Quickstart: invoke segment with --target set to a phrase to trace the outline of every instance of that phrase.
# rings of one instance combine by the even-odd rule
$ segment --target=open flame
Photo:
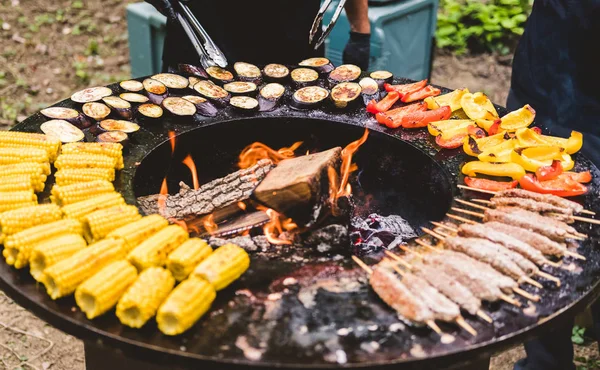
[[[262,143],[258,142],[253,143],[248,146],[240,153],[238,166],[242,169],[251,167],[259,161],[263,159],[270,159],[275,164],[279,163],[282,160],[296,157],[294,151],[304,143],[300,141],[294,143],[293,146],[280,148],[279,150],[275,150]]]
[[[237,205],[241,210],[245,211],[247,207],[245,203],[241,201],[237,203]]]
[[[171,145],[171,154],[173,154],[175,150],[176,138],[175,132],[171,130],[168,133],[169,140]]]
[[[206,231],[211,234],[217,230],[219,226],[215,223],[213,214],[209,214],[211,215],[206,216],[203,221],[203,225]]]
[[[182,162],[184,164],[189,168],[192,176],[194,189],[195,190],[199,189],[199,184],[197,171],[196,166],[191,156],[191,155],[188,154]]]
[[[352,159],[353,155],[366,141],[370,132],[365,127],[365,132],[361,138],[347,145],[341,152],[342,162],[340,169],[341,177],[336,197],[349,196],[352,192],[351,186],[348,182],[350,173],[357,170],[357,165],[352,163]]]
[[[164,213],[166,206],[166,200],[168,195],[168,191],[167,178],[165,177],[162,182],[159,194],[158,201],[158,206],[159,214],[164,214]]]
[[[267,239],[271,244],[278,245],[290,245],[293,243],[289,240],[280,238],[280,236],[283,232],[284,228],[287,232],[298,226],[289,218],[281,222],[281,214],[272,209],[261,206],[257,206],[257,210],[258,209],[266,213],[269,217],[270,221],[266,223],[263,227],[263,232]]]

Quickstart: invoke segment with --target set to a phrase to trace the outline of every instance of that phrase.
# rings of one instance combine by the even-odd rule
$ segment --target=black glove
[[[350,38],[343,52],[342,60],[344,64],[353,64],[359,66],[363,70],[368,70],[370,55],[370,34],[366,34],[353,32],[350,32]]]
[[[162,14],[167,17],[169,21],[176,21],[177,19],[176,13],[174,9],[173,4],[170,0],[144,0],[147,2],[152,5]]]

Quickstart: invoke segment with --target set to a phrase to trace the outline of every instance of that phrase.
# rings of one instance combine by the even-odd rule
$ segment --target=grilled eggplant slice
[[[263,69],[263,73],[266,79],[270,81],[276,82],[277,81],[281,81],[285,79],[289,76],[290,72],[288,68],[285,65],[272,63],[267,65]]]
[[[90,102],[98,101],[107,96],[112,95],[112,90],[106,87],[93,87],[89,88],[75,92],[71,97],[71,100],[75,102],[84,104]]]
[[[328,79],[330,86],[334,86],[342,82],[353,82],[359,79],[362,72],[359,66],[349,64],[345,64],[339,66],[329,73]]]
[[[163,99],[167,97],[168,93],[167,87],[160,81],[149,78],[143,81],[144,88],[146,91],[149,99],[152,103],[160,105]]]
[[[300,66],[305,67],[313,68],[318,72],[322,74],[326,74],[331,72],[335,68],[328,58],[320,57],[315,57],[313,58],[305,59],[299,63]]]
[[[92,122],[84,115],[76,110],[70,108],[60,107],[50,107],[43,109],[39,112],[46,117],[52,119],[65,120],[79,128],[83,129],[91,126]]]
[[[104,98],[103,97],[103,102],[110,107],[113,112],[114,112],[122,118],[126,119],[130,119],[134,116],[131,108],[131,104],[127,101],[119,97],[113,96],[109,96]]]
[[[322,103],[329,95],[329,91],[327,89],[317,86],[310,86],[299,89],[293,95],[292,100],[290,104],[293,108],[302,109],[309,109],[318,108]]]
[[[230,99],[230,105],[242,112],[253,112],[258,110],[259,103],[256,99],[251,97],[245,96],[235,96]]]
[[[132,134],[140,130],[140,126],[139,125],[130,121],[125,120],[105,119],[99,123],[98,128],[99,126],[101,132],[120,131],[130,134]]]
[[[207,80],[202,80],[194,85],[194,90],[207,99],[211,101],[220,106],[226,106],[230,98],[230,94],[225,90],[211,81]]]
[[[285,92],[285,87],[278,83],[269,83],[260,89],[259,96],[258,95],[259,109],[261,111],[271,111],[275,109],[281,98]]]
[[[179,118],[192,117],[196,112],[196,108],[194,104],[187,100],[180,97],[168,97],[163,100],[162,104],[163,108],[167,110],[172,116]]]
[[[90,102],[83,105],[82,109],[84,114],[88,117],[96,121],[100,121],[106,118],[111,113],[111,109],[103,103],[95,102]]]
[[[366,77],[359,80],[359,84],[361,87],[361,93],[363,101],[366,106],[371,100],[379,101],[381,94],[378,84],[375,80],[370,77]]]
[[[85,137],[84,133],[81,130],[65,120],[55,119],[43,123],[40,127],[41,131],[45,133],[44,134],[58,138],[62,143],[66,143],[82,141]]]
[[[129,137],[127,133],[120,131],[107,131],[109,132],[104,132],[100,134],[96,137],[96,142],[107,143],[118,143],[122,145],[125,151],[128,147],[129,141]]]
[[[190,76],[189,78],[188,76],[189,85],[187,86],[191,89],[193,89],[195,84],[200,81],[203,80],[199,78],[194,76]]]
[[[235,62],[234,65],[234,69],[237,75],[239,80],[244,81],[253,82],[257,84],[261,84],[262,76],[260,69],[256,66],[252,64],[244,62]]]
[[[137,106],[137,116],[139,120],[148,123],[153,123],[157,121],[162,118],[163,114],[163,109],[158,105],[151,103],[147,103]]]
[[[297,68],[291,71],[291,77],[294,84],[296,88],[300,88],[317,84],[318,83],[319,75],[315,70],[308,68]]]
[[[335,107],[340,108],[345,108],[350,106],[361,100],[357,99],[361,96],[361,87],[358,83],[352,82],[342,82],[334,87],[331,91],[330,95]]]
[[[393,83],[393,75],[391,72],[383,70],[378,70],[380,71],[375,71],[370,73],[370,77],[377,82],[380,91],[384,91],[385,90],[384,85],[386,83]]]
[[[233,74],[229,71],[220,67],[216,66],[211,66],[206,69],[207,74],[214,80],[219,83],[222,84],[226,83],[231,82],[235,79],[234,78]]]
[[[204,98],[194,95],[187,95],[182,97],[184,99],[189,101],[196,106],[197,112],[201,115],[205,116],[210,117],[216,116],[218,110],[211,102]]]
[[[120,98],[131,103],[145,103],[149,101],[148,97],[138,93],[126,92],[128,93],[123,93],[119,95]]]
[[[123,90],[131,92],[138,92],[143,90],[144,88],[143,84],[139,81],[135,80],[127,80],[119,82],[119,85]]]
[[[162,82],[168,89],[178,90],[182,90],[188,87],[189,83],[188,79],[182,76],[176,74],[170,73],[160,73],[152,76],[151,78],[158,81]]]
[[[210,78],[206,71],[202,67],[189,64],[184,64],[180,63],[179,65],[178,63],[178,69],[180,73],[186,74],[190,76],[195,76],[204,79]]]
[[[224,84],[223,88],[232,95],[255,95],[257,91],[257,85],[253,82],[237,81]]]

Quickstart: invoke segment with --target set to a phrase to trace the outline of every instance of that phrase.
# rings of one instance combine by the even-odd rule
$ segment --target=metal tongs
[[[210,37],[186,4],[176,0],[171,1],[179,5],[180,12],[175,9],[175,13],[177,14],[177,18],[193,45],[199,56],[201,66],[206,69],[211,66],[218,66],[222,68],[227,67],[228,63],[225,56]]]
[[[334,27],[344,7],[346,0],[340,0],[338,5],[334,13],[330,22],[325,29],[320,37],[315,44],[314,49],[319,48]],[[332,0],[325,0],[325,1],[319,10],[313,22],[309,35],[309,45],[313,44],[313,40],[318,31],[323,19],[325,13],[331,4]]]

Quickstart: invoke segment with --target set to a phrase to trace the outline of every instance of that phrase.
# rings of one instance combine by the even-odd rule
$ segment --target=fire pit
[[[549,283],[535,292],[542,296],[541,302],[521,309],[502,303],[485,305],[495,324],[488,324],[472,316],[468,321],[479,333],[474,338],[454,325],[443,325],[444,340],[427,328],[415,328],[404,324],[369,288],[366,275],[348,258],[353,253],[369,263],[377,262],[389,243],[402,243],[405,238],[390,231],[400,221],[388,216],[400,216],[415,233],[429,221],[442,219],[457,192],[456,178],[465,156],[458,151],[438,152],[427,133],[420,131],[388,130],[379,126],[360,109],[341,111],[333,108],[299,111],[285,105],[269,112],[242,115],[228,106],[213,117],[195,117],[191,123],[166,119],[160,124],[146,124],[132,138],[132,144],[125,158],[125,168],[115,181],[115,187],[129,203],[141,205],[139,198],[159,193],[164,179],[171,195],[180,190],[180,181],[193,188],[193,172],[181,161],[189,155],[195,165],[198,183],[202,185],[236,172],[240,152],[252,142],[261,142],[273,148],[288,147],[301,140],[300,153],[320,153],[335,147],[343,147],[362,136],[366,125],[370,130],[368,139],[353,158],[358,167],[350,179],[355,204],[348,226],[348,249],[322,250],[314,248],[319,239],[315,236],[302,245],[256,244],[250,248],[251,267],[237,282],[219,294],[209,313],[187,332],[175,337],[162,336],[153,323],[139,330],[122,326],[113,314],[90,321],[76,309],[72,297],[53,302],[28,274],[0,263],[0,283],[5,291],[18,302],[59,328],[89,341],[99,340],[132,356],[157,363],[195,367],[203,366],[233,369],[258,366],[284,368],[326,368],[357,367],[407,369],[438,368],[486,356],[539,333],[546,328],[568,320],[599,295],[600,256],[597,251],[598,229],[583,230],[590,236],[577,251],[588,259],[585,263],[571,264],[575,272],[557,268],[551,272],[563,281],[560,289]],[[593,171],[593,191],[584,198],[587,210],[599,211],[600,171],[579,154],[578,165]],[[16,126],[15,130],[37,132],[45,120],[39,113]],[[56,105],[72,108],[73,102],[66,100]],[[247,237],[261,234],[261,229],[254,228]],[[175,149],[169,139],[169,132],[175,133]]]

